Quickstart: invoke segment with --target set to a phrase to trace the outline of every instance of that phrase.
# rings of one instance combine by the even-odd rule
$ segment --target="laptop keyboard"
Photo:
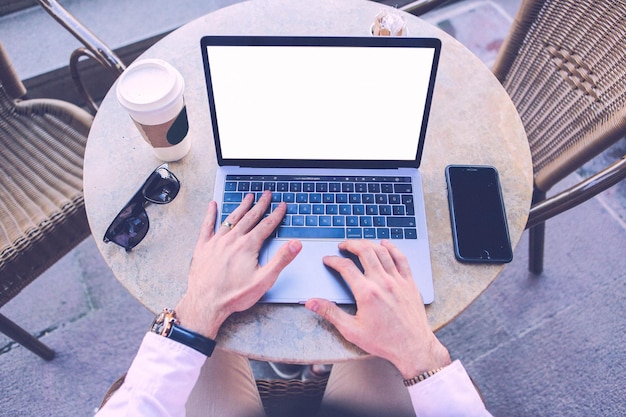
[[[272,191],[272,203],[267,215],[281,202],[287,203],[287,212],[281,224],[275,232],[275,237],[289,238],[342,239],[350,238],[361,239],[417,239],[418,235],[412,191],[411,177],[338,177],[326,176],[310,178],[299,176],[251,176],[227,175],[222,210],[222,221],[239,205],[245,195],[251,193],[255,193],[255,201],[259,199],[265,189]]]

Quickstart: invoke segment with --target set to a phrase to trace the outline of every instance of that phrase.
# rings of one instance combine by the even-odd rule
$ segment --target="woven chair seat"
[[[317,380],[308,380],[304,381],[296,380],[272,380],[260,379],[256,380],[257,387],[261,397],[266,413],[268,417],[285,417],[289,416],[310,417],[317,415],[326,386],[327,382],[327,378]]]
[[[0,306],[5,304],[41,273],[90,234],[85,212],[82,190],[82,169],[85,144],[92,118],[89,114],[74,106],[57,100],[28,100],[15,103],[0,86],[0,165],[2,169],[0,182]]]

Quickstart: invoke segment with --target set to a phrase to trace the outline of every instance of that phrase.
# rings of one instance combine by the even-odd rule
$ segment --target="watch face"
[[[167,308],[165,308],[160,314],[156,316],[151,326],[151,331],[157,334],[167,337],[169,336],[173,324],[177,323],[177,321],[174,310]]]
[[[155,332],[153,333],[161,334],[161,330],[163,325],[164,318],[164,314],[163,312],[159,314],[158,314],[153,321],[150,327],[150,331]]]

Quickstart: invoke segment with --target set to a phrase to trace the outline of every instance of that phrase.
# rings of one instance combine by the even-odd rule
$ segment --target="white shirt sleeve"
[[[208,357],[187,346],[156,334],[149,332],[145,337],[121,387],[95,416],[100,417],[116,416],[185,417],[185,405],[199,375],[200,369]]]
[[[184,417],[186,402],[198,378],[201,369],[207,357],[191,348],[177,342],[149,332],[145,337],[120,389],[114,393],[102,409],[97,413],[96,417],[148,416],[153,417]],[[490,416],[462,364],[457,360],[436,374],[408,388],[416,416],[421,417],[450,417],[454,416],[473,417]]]
[[[416,416],[421,417],[475,417],[492,416],[487,410],[464,368],[459,360],[455,360],[453,363],[434,375],[408,388]]]

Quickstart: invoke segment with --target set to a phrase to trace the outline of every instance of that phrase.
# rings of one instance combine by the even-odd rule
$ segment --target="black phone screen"
[[[505,263],[512,261],[512,253],[498,173],[494,167],[486,166],[467,166],[451,165],[446,168],[446,174],[455,254],[458,260],[465,262]]]

